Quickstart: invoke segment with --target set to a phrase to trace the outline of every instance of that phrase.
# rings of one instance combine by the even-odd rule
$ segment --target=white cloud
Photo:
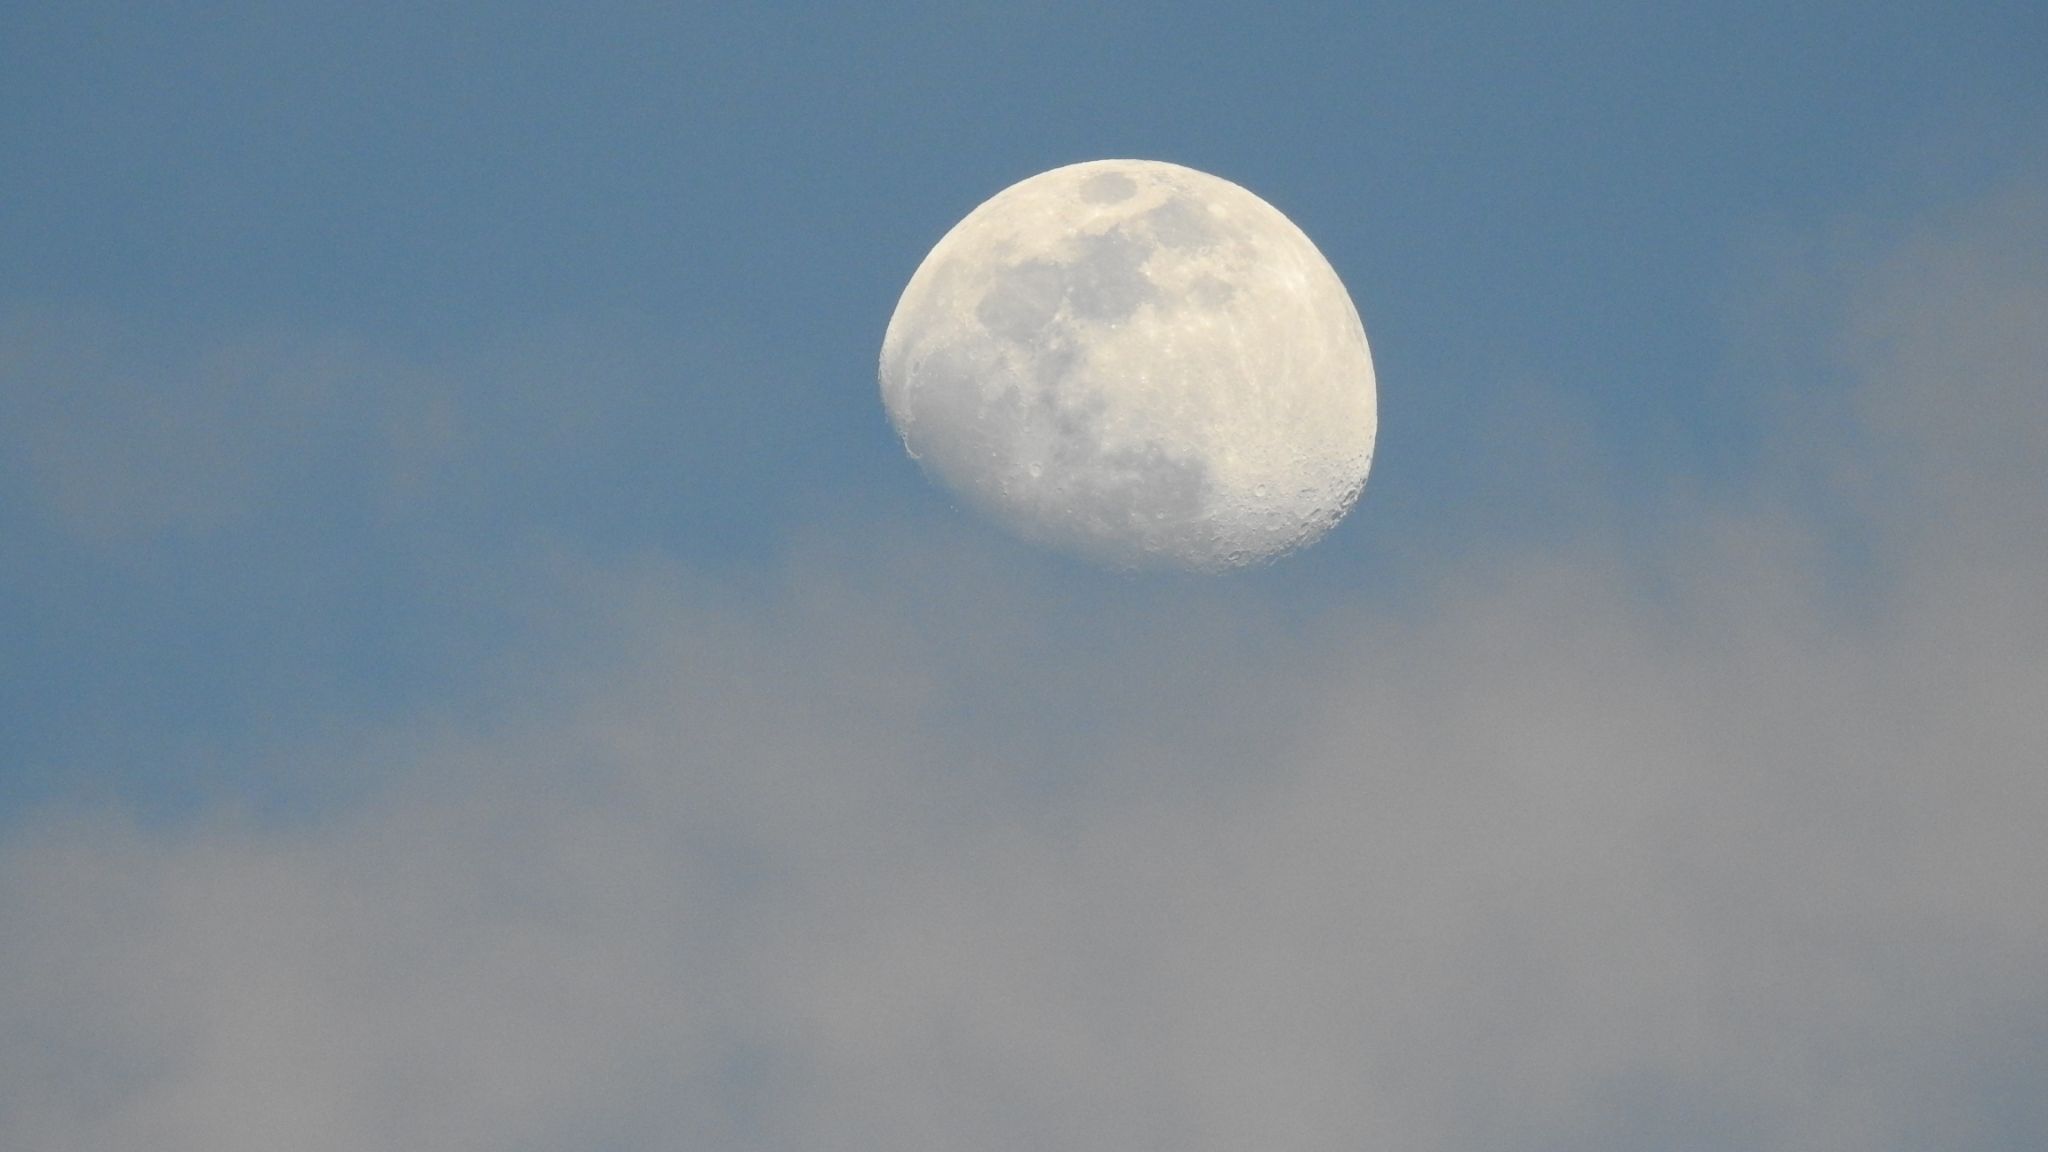
[[[1859,421],[1810,444],[1852,463],[1842,498],[1873,539],[1870,571],[1845,570],[1789,500],[1702,511],[1650,554],[1528,551],[1438,575],[1429,602],[1394,612],[1341,594],[1306,615],[1235,586],[1123,585],[1097,594],[913,532],[800,551],[773,585],[745,590],[659,573],[592,575],[588,596],[612,616],[612,668],[466,734],[387,746],[413,781],[377,806],[307,828],[221,827],[146,834],[92,819],[23,829],[0,861],[0,1144],[20,1148],[1170,1148],[1995,1148],[2038,1142],[2048,1118],[2011,1088],[2048,1075],[2048,839],[2048,536],[2039,533],[2043,378],[2042,211],[2021,203],[1931,230],[1864,275],[1841,332]]]
[[[610,507],[649,502],[645,489],[656,483],[671,518],[702,510],[706,494],[768,506],[787,497],[787,468],[773,466],[774,455],[799,456],[826,416],[777,421],[792,366],[743,332],[660,328],[618,317],[562,321],[526,332],[490,350],[460,349],[437,359],[383,356],[340,337],[284,331],[247,333],[213,345],[121,319],[21,308],[0,313],[0,491],[68,538],[113,551],[166,539],[213,540],[235,533],[322,531],[438,526],[465,535],[487,530],[587,538]]]
[[[104,544],[166,532],[209,534],[257,515],[278,488],[304,475],[317,451],[347,452],[361,429],[342,424],[352,409],[350,358],[342,350],[278,338],[250,338],[196,357],[173,351],[173,343],[104,319],[62,318],[46,312],[17,311],[0,318],[0,461],[35,501],[72,535]]]

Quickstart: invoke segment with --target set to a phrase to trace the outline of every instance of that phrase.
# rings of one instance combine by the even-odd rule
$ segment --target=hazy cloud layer
[[[1395,610],[1340,593],[1307,611],[1232,585],[1089,585],[906,530],[798,547],[769,586],[741,588],[670,571],[593,570],[582,582],[614,648],[514,716],[391,738],[355,755],[404,764],[406,783],[373,806],[307,827],[221,826],[145,834],[91,813],[40,821],[0,849],[0,1145],[33,1149],[511,1148],[1092,1149],[2018,1148],[2048,1140],[2048,839],[2048,550],[2038,446],[2048,435],[2048,211],[2016,200],[1917,235],[1854,273],[1831,351],[1850,389],[1803,400],[1750,499],[1686,511],[1662,544],[1520,551],[1435,572],[1427,601]],[[1818,474],[1822,513],[1790,494]]]
[[[616,542],[615,519],[656,521],[649,504],[686,523],[749,496],[757,515],[788,498],[781,476],[819,470],[818,417],[784,411],[798,369],[749,332],[613,317],[570,320],[519,334],[494,347],[454,348],[434,357],[383,354],[346,339],[290,331],[256,332],[210,347],[113,317],[0,308],[0,492],[66,537],[103,548],[133,548],[158,541],[258,534],[314,512],[324,534],[367,530],[386,533],[384,547],[407,528],[473,530],[487,526],[549,530],[583,543]],[[795,462],[779,472],[760,463],[776,454]]]

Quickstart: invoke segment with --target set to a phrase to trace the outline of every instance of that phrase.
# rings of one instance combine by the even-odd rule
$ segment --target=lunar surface
[[[1308,238],[1276,209],[1237,184],[1163,161],[1105,160],[1059,168],[1016,183],[973,211],[940,240],[908,282],[887,329],[879,365],[882,399],[911,456],[965,500],[1025,537],[1118,567],[1217,570],[1265,561],[1319,539],[1356,501],[1371,463],[1377,425],[1375,377],[1362,324],[1338,276]]]

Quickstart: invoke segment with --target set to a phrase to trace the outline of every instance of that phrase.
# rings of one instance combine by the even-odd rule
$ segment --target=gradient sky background
[[[0,1147],[184,1149],[2040,1149],[2048,1136],[2048,385],[2048,8],[2026,4],[1354,5],[877,4],[873,6],[78,4],[0,8]],[[1037,170],[1104,155],[1171,159],[1245,184],[1302,226],[1352,289],[1381,377],[1381,446],[1361,504],[1320,546],[1268,569],[1214,579],[1112,576],[1018,545],[954,508],[906,459],[877,402],[874,362],[897,293],[937,237],[985,197]]]

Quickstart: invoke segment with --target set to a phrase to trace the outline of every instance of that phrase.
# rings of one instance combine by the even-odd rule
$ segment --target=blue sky
[[[0,1142],[13,1147],[325,1147],[233,1090],[250,1068],[339,1147],[1353,1146],[1364,1135],[1436,1147],[2037,1147],[2048,1121],[1999,1071],[2043,1067],[2048,929],[2020,881],[2048,873],[2016,828],[2043,816],[2041,462],[2048,10],[2026,5],[978,6],[176,5],[74,4],[0,11],[0,924],[0,1048]],[[1111,576],[1031,551],[956,510],[906,459],[877,402],[874,359],[895,297],[932,242],[978,202],[1032,172],[1105,155],[1175,160],[1243,183],[1301,224],[1347,282],[1371,338],[1382,391],[1380,452],[1360,506],[1319,546],[1271,568],[1219,579]],[[206,973],[238,957],[264,992],[250,1020]],[[448,1070],[440,1105],[385,1082],[414,1063]],[[445,1035],[407,1025],[419,1005],[444,1005]]]
[[[869,365],[895,294],[935,236],[996,188],[1054,164],[1109,154],[1168,158],[1239,179],[1302,222],[1353,288],[1387,382],[1382,460],[1356,522],[1302,568],[1385,579],[1385,556],[1569,519],[1545,490],[1503,480],[1502,455],[1549,453],[1514,430],[1528,418],[1558,422],[1571,466],[1604,469],[1623,498],[1739,476],[1759,431],[1757,382],[1727,368],[1731,319],[1774,246],[1968,196],[2037,163],[2042,19],[2034,9],[1764,5],[1675,14],[1604,5],[1365,14],[1315,6],[1272,13],[934,6],[777,12],[624,6],[568,18],[545,10],[358,6],[329,12],[260,5],[135,15],[81,5],[8,16],[4,298],[26,359],[9,399],[91,423],[81,454],[134,452],[107,427],[142,399],[191,413],[130,482],[206,487],[188,457],[209,455],[207,423],[230,421],[249,455],[247,507],[67,529],[15,467],[5,514],[22,547],[7,568],[9,631],[28,638],[7,690],[17,803],[152,758],[144,780],[191,777],[265,723],[352,722],[464,690],[465,668],[533,623],[461,592],[536,536],[607,556],[649,550],[698,566],[756,565],[844,499],[929,507],[873,403]],[[445,490],[376,507],[365,454],[427,382],[467,455]],[[331,394],[287,396],[306,359],[327,361]]]

